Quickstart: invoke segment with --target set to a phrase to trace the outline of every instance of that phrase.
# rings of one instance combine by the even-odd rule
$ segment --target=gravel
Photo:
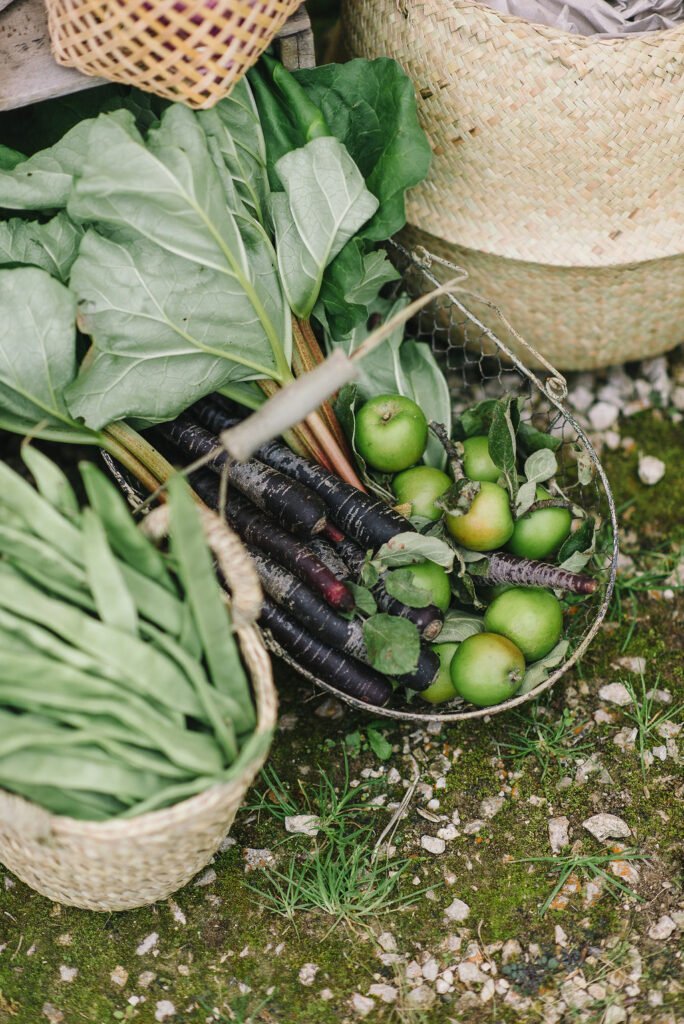
[[[454,922],[461,922],[465,920],[470,913],[470,907],[463,900],[456,898],[452,902],[444,911],[445,918]]]

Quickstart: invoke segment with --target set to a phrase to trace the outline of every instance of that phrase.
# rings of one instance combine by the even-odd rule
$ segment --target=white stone
[[[443,854],[446,848],[446,844],[444,840],[430,835],[423,835],[421,838],[421,845],[426,851],[435,855]]]
[[[286,816],[284,820],[286,832],[294,834],[302,834],[308,836],[316,836],[319,831],[320,819],[318,816],[309,814]]]
[[[168,1000],[161,1000],[156,1003],[155,1016],[156,1021],[162,1022],[175,1015],[176,1011],[174,1004]]]
[[[487,979],[487,977],[476,964],[470,961],[463,961],[458,965],[457,972],[460,981],[465,984],[478,983],[483,984]]]
[[[617,660],[617,665],[628,670],[636,674],[642,675],[646,672],[647,662],[645,657],[624,656]]]
[[[492,999],[495,993],[496,989],[494,980],[492,978],[488,978],[485,982],[480,993],[480,998],[481,1002],[486,1003]]]
[[[471,835],[479,833],[485,825],[485,821],[480,819],[475,819],[465,825],[463,830],[466,835]]]
[[[495,796],[486,798],[480,802],[480,813],[482,818],[489,819],[493,818],[502,808],[504,804],[504,796]]]
[[[458,837],[458,831],[454,825],[451,823],[437,830],[437,836],[446,841],[451,841]]]
[[[652,486],[660,482],[665,474],[666,470],[666,466],[664,462],[655,456],[648,456],[639,454],[638,475],[641,482],[648,486]]]
[[[504,965],[514,960],[519,959],[522,955],[522,947],[519,941],[515,939],[509,939],[504,944],[502,950],[502,962]]]
[[[121,965],[117,965],[110,974],[110,980],[112,984],[122,988],[126,985],[128,978],[128,972]]]
[[[427,981],[434,982],[439,974],[439,965],[434,957],[429,957],[422,966],[422,972],[423,978]]]
[[[603,401],[599,401],[591,407],[588,414],[592,427],[598,431],[606,430],[613,426],[618,418],[619,412],[617,407],[610,403]]]
[[[562,849],[569,845],[569,819],[565,816],[559,816],[549,819],[548,825],[549,839],[552,852],[557,854]]]
[[[599,688],[599,695],[600,699],[619,706],[626,706],[632,702],[632,697],[623,683],[610,683]]]
[[[435,988],[436,992],[440,995],[444,995],[448,993],[453,987],[453,983],[449,983],[444,977],[439,977],[435,983]]]
[[[59,969],[60,981],[64,983],[71,983],[75,979],[78,974],[78,969],[74,967],[69,967],[65,965],[61,965]]]
[[[138,956],[142,956],[152,951],[156,947],[159,938],[158,933],[152,932],[140,943],[136,949],[136,953]]]
[[[656,726],[656,731],[659,736],[664,739],[670,739],[676,737],[682,729],[681,723],[676,723],[672,721],[665,721]]]
[[[387,783],[391,785],[397,785],[401,780],[401,776],[399,772],[396,767],[392,766],[387,774],[386,779]]]
[[[567,935],[563,929],[560,925],[556,925],[554,931],[554,939],[556,944],[564,948],[567,944]]]
[[[185,914],[183,911],[173,898],[169,898],[168,905],[174,920],[179,924],[183,926],[187,924],[187,919]]]
[[[361,1017],[366,1017],[375,1008],[375,1003],[373,999],[362,995],[359,993],[354,993],[351,998],[352,1007],[355,1013]]]
[[[680,411],[684,411],[684,386],[679,385],[674,388],[671,394],[671,401],[673,406]]]
[[[206,887],[216,881],[217,875],[214,868],[210,867],[203,872],[193,883],[195,887]]]
[[[307,987],[312,986],[314,982],[319,969],[318,965],[314,963],[305,963],[299,971],[298,975],[299,981],[302,985]]]
[[[386,952],[396,952],[397,948],[396,940],[392,933],[388,932],[383,932],[377,937],[378,945]]]
[[[601,842],[609,838],[625,838],[631,835],[631,830],[625,821],[615,815],[607,813],[599,813],[588,818],[582,823],[583,827],[593,835]]]
[[[627,1015],[626,1011],[623,1007],[616,1004],[612,1004],[607,1008],[603,1017],[603,1024],[623,1024],[627,1019]]]
[[[676,925],[672,918],[668,915],[663,915],[657,922],[652,925],[648,932],[649,939],[657,940],[665,940],[669,938],[676,929]]]
[[[621,440],[621,436],[617,431],[609,430],[604,433],[604,441],[609,450],[616,451],[620,448]]]
[[[594,402],[594,394],[587,386],[579,385],[569,392],[568,396],[568,400],[575,409],[581,412],[586,412]]]
[[[142,971],[138,977],[138,986],[146,990],[156,979],[156,973],[152,971]]]
[[[266,848],[257,849],[255,848],[244,848],[243,853],[245,864],[245,871],[248,872],[273,866],[275,863],[275,858],[271,850]]]
[[[377,997],[383,1002],[389,1004],[393,1003],[396,1001],[398,994],[397,988],[392,985],[377,983],[370,986],[369,991],[369,996]]]
[[[424,1010],[429,1009],[435,1001],[436,996],[434,991],[427,986],[422,985],[411,990],[406,996],[406,1002],[409,1007]]]
[[[465,920],[468,916],[470,912],[470,908],[465,902],[460,899],[456,898],[452,902],[444,911],[445,918],[451,921],[460,922]]]
[[[321,999],[328,1001],[332,1000],[334,998],[334,994],[330,988],[324,988],[319,994]]]

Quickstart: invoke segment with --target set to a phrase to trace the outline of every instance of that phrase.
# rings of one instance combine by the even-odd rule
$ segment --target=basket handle
[[[234,628],[238,629],[255,624],[260,614],[263,597],[259,578],[251,558],[238,537],[217,514],[203,506],[197,506],[203,529],[208,544],[231,591],[230,605]],[[168,536],[170,515],[168,504],[161,504],[148,513],[140,525],[140,529],[153,540],[158,541]]]

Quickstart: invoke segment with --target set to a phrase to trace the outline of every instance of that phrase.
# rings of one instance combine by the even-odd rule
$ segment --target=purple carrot
[[[351,611],[354,607],[354,599],[351,592],[323,562],[309,546],[286,531],[267,515],[260,512],[247,498],[231,490],[227,499],[226,515],[229,522],[244,541],[253,544],[299,578],[332,607],[344,611]],[[214,509],[218,509],[220,485],[215,475],[209,472],[203,471],[192,475],[192,486],[205,503]]]
[[[323,643],[368,664],[368,657],[361,623],[357,620],[347,620],[338,615],[289,572],[261,554],[256,548],[249,548],[264,590],[273,602],[290,614]],[[439,669],[439,660],[432,650],[422,648],[415,671],[394,678],[397,683],[417,691],[425,689],[432,683]]]
[[[328,515],[337,527],[364,547],[376,549],[399,533],[415,530],[410,522],[381,501],[354,488],[320,466],[297,455],[279,441],[272,441],[262,446],[257,453],[260,460],[267,465],[306,486],[320,496],[328,507]],[[213,402],[206,400],[192,407],[191,414],[208,430],[217,435],[239,422]]]
[[[561,590],[577,594],[586,595],[592,594],[597,590],[598,584],[594,578],[584,574],[578,574],[544,562],[522,558],[503,552],[495,552],[488,556],[488,568],[485,575],[475,577],[476,581],[487,585],[512,584],[519,586],[542,587]]]
[[[292,618],[267,597],[263,601],[260,625],[269,631],[276,642],[295,662],[339,691],[371,705],[380,707],[388,703],[392,695],[392,688],[385,678],[373,669],[325,645],[305,630],[300,623]]]
[[[281,473],[255,459],[240,463],[230,461],[227,454],[212,434],[197,425],[184,415],[171,422],[160,425],[155,429],[186,456],[193,459],[210,456],[211,460],[206,464],[215,473],[219,475],[226,466],[230,483],[263,511],[271,515],[283,526],[302,536],[307,537],[323,531],[326,523],[326,510],[321,498],[304,486]]]

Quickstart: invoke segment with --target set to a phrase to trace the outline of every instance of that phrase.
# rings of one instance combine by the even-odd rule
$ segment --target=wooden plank
[[[57,64],[51,55],[46,15],[43,0],[14,0],[0,16],[0,111],[20,107],[34,102],[72,93],[101,84],[102,79],[86,76],[73,69],[64,68]]]

